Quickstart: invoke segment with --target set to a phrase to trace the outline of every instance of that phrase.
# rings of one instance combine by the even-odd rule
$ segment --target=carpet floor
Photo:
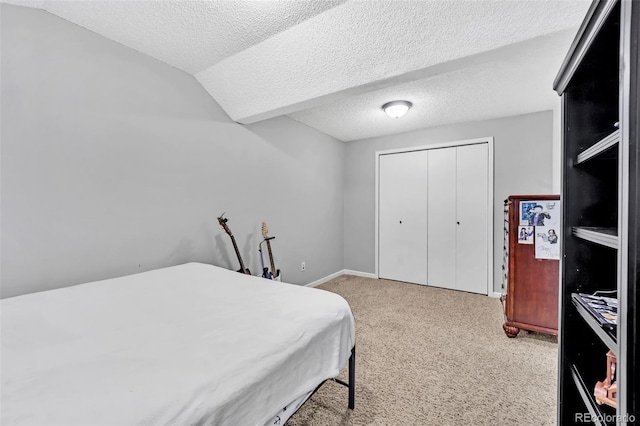
[[[557,347],[555,337],[523,332],[515,339],[507,338],[502,329],[503,315],[500,301],[494,298],[444,289],[345,275],[317,287],[341,295],[350,303],[356,322],[356,402],[354,411],[347,410],[347,388],[329,381],[287,422],[287,426],[323,425],[550,425],[556,422]],[[346,369],[340,374],[343,380],[347,380]]]

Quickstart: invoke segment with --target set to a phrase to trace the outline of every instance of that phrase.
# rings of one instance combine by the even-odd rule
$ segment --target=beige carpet
[[[356,406],[353,412],[347,409],[347,388],[329,381],[287,422],[287,426],[312,425],[545,425],[556,424],[557,345],[553,337],[523,332],[515,339],[508,339],[501,328],[503,317],[499,300],[485,296],[390,281],[347,276],[342,276],[318,287],[342,295],[350,304],[356,320]],[[340,376],[346,380],[346,368]]]

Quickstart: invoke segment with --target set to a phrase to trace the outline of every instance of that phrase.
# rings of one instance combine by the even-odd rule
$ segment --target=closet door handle
[[[457,225],[460,225],[460,223],[461,222],[457,221]]]
[[[402,224],[402,220],[400,220],[399,223]]]

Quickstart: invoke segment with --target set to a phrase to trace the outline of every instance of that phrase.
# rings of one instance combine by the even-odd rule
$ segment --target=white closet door
[[[456,185],[456,147],[429,150],[428,162],[428,280],[427,285],[455,289],[456,277]]]
[[[487,294],[488,266],[488,191],[488,144],[478,144],[457,147],[457,165],[456,169],[457,179],[457,199],[456,266],[456,288],[460,290],[483,294]]]
[[[379,159],[379,275],[383,278],[420,284],[426,284],[427,278],[427,174],[428,150],[404,153],[381,155]]]

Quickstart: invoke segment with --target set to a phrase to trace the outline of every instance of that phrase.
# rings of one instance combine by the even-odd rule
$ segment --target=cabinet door
[[[427,176],[428,150],[403,153],[380,155],[379,162],[379,277],[383,278],[420,284],[427,284]]]
[[[460,290],[483,294],[487,294],[488,266],[488,144],[478,144],[457,147],[456,163],[457,191],[456,272],[456,288]]]
[[[456,147],[429,150],[428,162],[428,285],[455,289],[456,277],[456,156]]]

